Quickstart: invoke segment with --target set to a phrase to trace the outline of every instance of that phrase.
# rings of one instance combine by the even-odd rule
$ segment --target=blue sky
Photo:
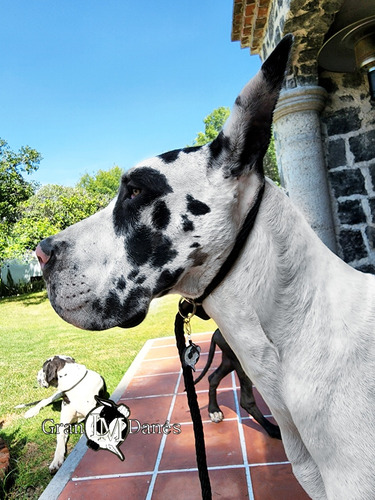
[[[2,50],[0,69],[0,135],[15,151],[25,144],[37,149],[44,158],[33,179],[43,184],[50,183],[74,185],[82,174],[118,165],[125,170],[145,158],[192,143],[197,133],[204,129],[203,118],[218,106],[231,106],[242,87],[256,72],[260,65],[259,56],[250,56],[249,49],[241,49],[239,42],[230,42],[233,0],[103,0],[6,0],[2,2],[0,44]]]

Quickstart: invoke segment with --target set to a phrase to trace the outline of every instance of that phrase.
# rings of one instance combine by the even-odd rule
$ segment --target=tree
[[[274,137],[272,133],[269,146],[263,160],[263,166],[266,177],[267,175],[271,179],[278,185],[280,185],[280,178],[277,165],[277,160],[276,155]]]
[[[223,127],[230,113],[229,107],[220,107],[215,110],[203,119],[205,126],[205,132],[199,132],[194,142],[193,146],[202,146],[215,139],[218,134]],[[273,136],[272,134],[269,147],[264,158],[263,165],[265,174],[275,182],[278,184],[280,183],[279,173],[278,173],[276,156]]]
[[[194,146],[199,146],[204,145],[214,140],[222,128],[225,122],[230,114],[230,109],[227,107],[219,107],[214,110],[207,116],[203,120],[205,127],[205,132],[199,132],[194,142]]]
[[[77,187],[82,188],[93,195],[98,196],[104,196],[109,201],[116,195],[118,190],[121,176],[123,172],[121,168],[116,165],[107,171],[99,170],[96,174],[92,175],[87,173],[83,175],[77,184]]]
[[[38,169],[42,157],[36,150],[29,147],[30,146],[21,147],[18,153],[12,151],[5,140],[0,139],[0,222],[1,226],[0,229],[5,230],[5,225],[13,223],[17,220],[17,208],[20,203],[28,199],[35,191],[37,184],[24,179],[23,175],[32,173]]]

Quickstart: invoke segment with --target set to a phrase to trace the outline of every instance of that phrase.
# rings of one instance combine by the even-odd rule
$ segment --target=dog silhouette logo
[[[86,418],[84,431],[87,438],[87,446],[96,451],[100,449],[107,450],[116,455],[123,461],[125,458],[119,447],[125,440],[129,433],[130,427],[129,420],[130,410],[126,405],[122,404],[118,405],[112,401],[95,396],[98,406],[89,412]]]

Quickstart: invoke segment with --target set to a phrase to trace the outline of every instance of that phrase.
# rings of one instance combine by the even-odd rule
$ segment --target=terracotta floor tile
[[[159,346],[151,348],[146,354],[144,358],[144,360],[165,358],[170,357],[178,357],[178,351],[176,345],[168,345],[166,346]]]
[[[309,500],[310,497],[306,494],[293,475],[290,465],[274,465],[268,466],[251,467],[250,469],[253,486],[255,500],[273,500],[277,499],[284,500]]]
[[[122,397],[128,398],[164,394],[173,394],[175,390],[176,384],[178,377],[178,373],[173,374],[169,374],[150,376],[146,376],[132,379]]]
[[[179,423],[186,422],[191,422],[191,417],[185,392],[177,395],[175,405],[172,414],[172,420]],[[223,390],[218,392],[218,403],[224,415],[224,418],[236,418],[235,405],[234,400],[233,391],[229,390]],[[201,412],[202,420],[206,420],[209,419],[208,410],[208,392],[199,393],[197,394],[198,398],[198,402]]]
[[[142,422],[154,423],[155,422],[164,423],[168,416],[168,415],[172,400],[172,396],[161,396],[159,397],[149,397],[134,399],[121,398],[119,402],[127,405],[130,410],[130,419],[137,419]]]
[[[130,434],[122,444],[120,448],[125,457],[123,462],[114,454],[106,450],[97,450],[99,451],[88,450],[74,472],[73,476],[80,477],[86,477],[122,473],[138,472],[153,471],[157,456],[162,436],[161,434],[154,434],[144,435],[140,433],[134,434]]]
[[[164,346],[175,345],[176,343],[174,335],[169,337],[165,337],[154,339],[153,340],[151,346],[151,347]]]
[[[213,334],[213,331],[206,332],[200,333],[194,333],[194,331],[193,330],[192,339],[195,342],[207,342],[208,344],[211,342],[211,338]]]
[[[233,421],[216,424],[209,422],[204,424],[204,430],[207,458],[208,466],[230,465],[243,463],[242,454],[238,434],[237,422]],[[192,425],[181,425],[181,434],[176,436],[168,435],[160,465],[160,470],[164,470],[196,467],[196,460],[193,428]]]
[[[281,462],[287,461],[287,459],[281,440],[269,437],[265,430],[255,421],[252,419],[242,421],[242,426],[245,439],[248,460],[250,464],[258,463]]]
[[[189,500],[201,498],[201,489],[197,472],[179,472],[177,473],[159,474],[155,484],[152,500],[164,500],[174,498],[180,500]],[[213,500],[241,500],[246,498],[247,486],[244,468],[240,469],[229,469],[209,471]]]
[[[116,478],[95,480],[79,481],[76,482],[70,481],[58,498],[58,500],[89,500],[93,499],[98,500],[131,499],[137,500],[145,498],[149,487],[151,476],[142,476],[138,477]]]
[[[135,376],[146,375],[159,374],[173,372],[179,372],[181,368],[180,362],[178,357],[172,357],[174,358],[165,359],[161,361],[153,360],[144,360],[141,365],[136,371]]]

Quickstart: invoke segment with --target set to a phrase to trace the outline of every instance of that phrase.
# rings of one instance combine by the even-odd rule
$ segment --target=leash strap
[[[258,193],[256,201],[248,213],[244,222],[238,234],[234,245],[231,251],[216,275],[206,288],[201,296],[193,300],[197,306],[202,304],[203,302],[222,281],[229,272],[240,253],[254,225],[264,193],[265,187],[265,183],[264,181]]]
[[[184,329],[186,318],[190,319],[195,314],[206,321],[209,317],[202,307],[202,303],[207,296],[217,287],[229,272],[238,257],[255,222],[263,195],[265,187],[265,183],[263,182],[254,205],[250,210],[237,236],[234,246],[215,277],[206,288],[201,296],[196,299],[185,299],[179,302],[179,310],[175,319],[175,332],[176,342],[182,366],[186,392],[194,430],[195,441],[196,457],[200,481],[203,500],[211,500],[212,496],[210,482],[208,473],[204,437],[203,426],[195,388],[191,366],[186,366],[184,361],[186,349],[185,340]]]
[[[211,500],[212,497],[210,481],[208,473],[205,446],[203,427],[202,421],[193,379],[192,368],[184,364],[185,339],[184,332],[184,319],[180,313],[178,312],[175,319],[175,330],[176,342],[182,366],[183,374],[189,407],[193,424],[195,440],[196,457],[200,482],[201,486],[202,498],[204,500]]]

